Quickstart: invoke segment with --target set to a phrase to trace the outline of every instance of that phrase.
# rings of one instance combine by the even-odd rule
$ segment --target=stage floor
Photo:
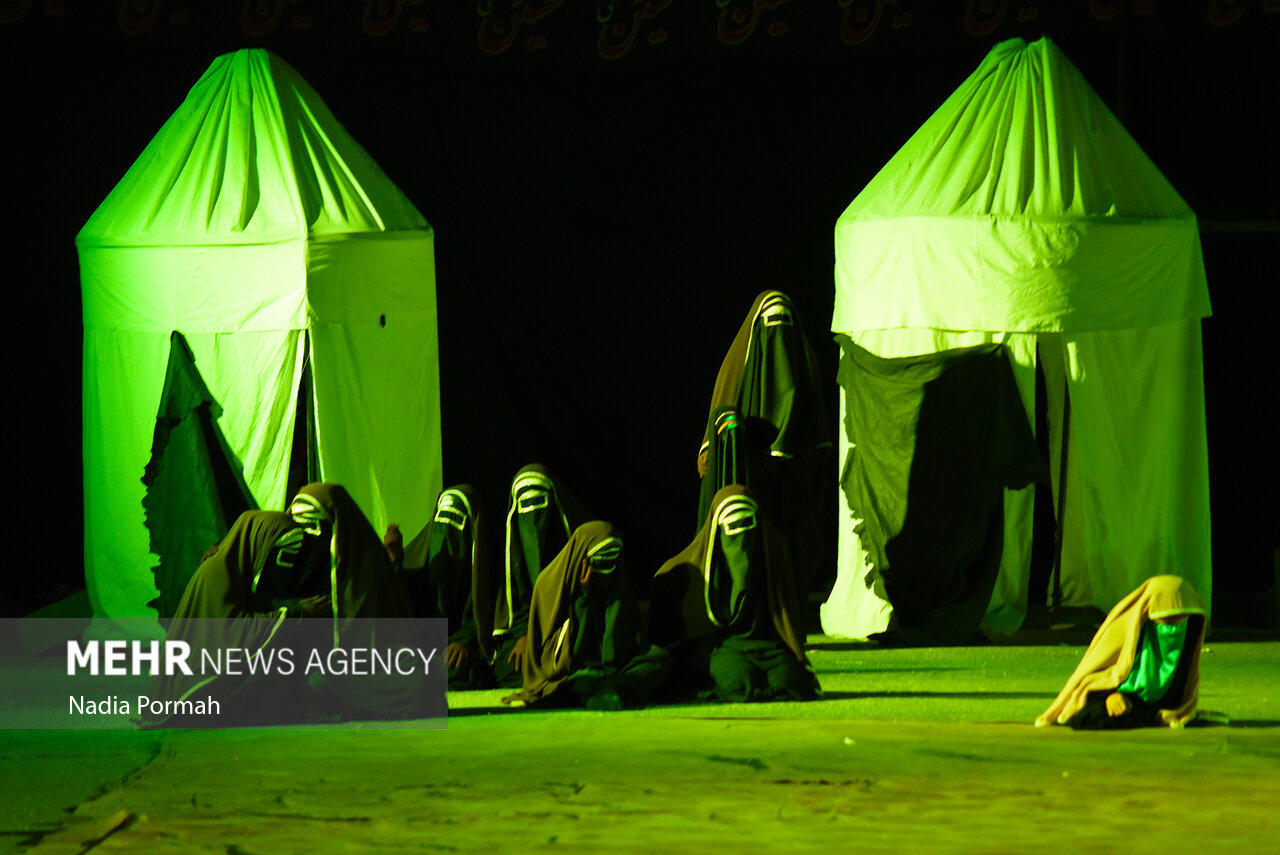
[[[454,693],[447,729],[319,728],[217,731],[6,731],[0,775],[6,783],[0,850],[46,853],[115,851],[252,853],[404,851],[725,852],[953,852],[1206,851],[1276,851],[1280,820],[1280,642],[1210,641],[1202,659],[1201,708],[1228,714],[1231,725],[1097,734],[1031,726],[1031,721],[1052,699],[1084,650],[1077,645],[891,649],[812,636],[812,655],[827,697],[810,704],[731,704],[668,706],[618,713],[503,709],[499,692]]]

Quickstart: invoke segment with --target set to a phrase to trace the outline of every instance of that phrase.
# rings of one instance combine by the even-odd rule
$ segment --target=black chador
[[[713,388],[706,433],[699,451],[698,468],[702,480],[698,520],[699,527],[704,523],[712,496],[727,483],[740,483],[751,488],[788,545],[800,595],[804,597],[826,552],[822,521],[833,517],[826,507],[835,496],[826,467],[831,444],[821,392],[822,382],[815,354],[805,335],[801,319],[789,296],[775,290],[759,293],[724,358]],[[723,423],[716,418],[724,406],[737,409],[735,453],[746,457],[735,465],[745,467],[744,480],[730,481],[712,467],[717,446],[723,443]],[[713,465],[724,468],[723,458]]]
[[[547,468],[538,464],[530,464],[519,470],[512,483],[505,529],[504,566],[495,599],[493,623],[493,672],[499,685],[515,687],[522,685],[521,662],[526,651],[530,601],[535,581],[541,571],[565,546],[574,530],[590,519],[579,503]]]
[[[706,521],[691,545],[663,565],[654,578],[650,621],[652,641],[672,650],[678,667],[677,681],[724,700],[814,699],[820,688],[803,649],[804,633],[795,582],[784,543],[749,489],[733,484],[717,492]]]
[[[664,649],[650,646],[642,634],[638,610],[626,566],[622,539],[608,522],[592,521],[577,528],[566,545],[541,573],[534,586],[528,627],[527,654],[524,658],[522,691],[504,698],[506,702],[520,701],[526,706],[581,706],[601,710],[629,708],[643,705],[668,672],[670,657]]]
[[[431,520],[405,549],[402,578],[416,617],[446,619],[448,623],[448,645],[444,653],[450,690],[487,688],[492,682],[489,666],[491,654],[493,588],[485,543],[480,503],[472,486],[461,484],[443,490],[437,499]]]

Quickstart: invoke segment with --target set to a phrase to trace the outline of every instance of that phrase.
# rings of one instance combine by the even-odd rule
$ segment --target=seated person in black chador
[[[250,511],[242,513],[221,543],[209,551],[189,581],[165,638],[187,642],[193,650],[212,649],[266,650],[285,639],[291,618],[328,616],[332,611],[327,540],[318,533],[312,534],[285,512]],[[270,712],[248,715],[233,699],[250,681],[229,676],[205,678],[200,672],[188,676],[179,670],[172,675],[156,674],[148,688],[148,697],[170,702],[211,696],[225,710],[217,725],[250,723],[281,714],[295,688],[282,680],[260,681],[259,703]],[[143,725],[186,725],[173,716],[145,714]]]
[[[691,546],[665,564],[654,577],[650,621],[653,642],[673,651],[679,671],[672,680],[677,687],[702,690],[703,695],[730,701],[791,699],[810,700],[820,696],[820,686],[803,650],[804,637],[795,583],[792,577],[785,545],[748,489],[733,484],[716,493],[706,522]]]
[[[669,671],[669,654],[660,648],[652,647],[641,637],[636,603],[625,566],[622,541],[608,522],[592,521],[577,528],[567,544],[539,575],[533,589],[527,635],[527,651],[522,664],[523,690],[502,699],[507,703],[521,702],[525,706],[584,706],[601,711],[643,706]]]
[[[469,485],[458,485],[442,491],[437,500],[431,521],[403,551],[401,577],[416,618],[446,618],[449,631],[445,660],[448,667],[448,685],[451,690],[489,688],[493,682],[489,666],[492,615],[486,607],[493,602],[483,541],[480,508],[475,492]],[[485,604],[486,609],[477,609],[476,604]]]
[[[541,570],[563,549],[573,531],[589,518],[569,491],[542,465],[531,464],[520,469],[513,480],[505,529],[504,570],[497,593],[492,622],[493,676],[499,686],[518,687],[523,683],[522,669],[527,650],[527,640],[524,633],[528,625],[530,600],[535,582]]]
[[[291,646],[304,630],[293,618],[325,618],[323,636],[329,645],[359,645],[359,639],[350,636],[352,618],[408,617],[405,597],[391,569],[391,563],[371,527],[341,485],[311,484],[301,489],[286,512],[254,511],[242,513],[220,545],[210,552],[192,576],[165,637],[189,642],[193,649],[263,651]],[[242,698],[227,705],[225,716],[206,724],[221,725],[305,720],[320,707],[327,708],[321,718],[404,717],[415,712],[420,699],[416,685],[374,686],[360,695],[343,685],[315,686],[303,679],[261,678],[225,675],[208,677],[198,673],[165,675],[153,677],[150,697],[179,701],[197,692],[228,700],[253,682],[252,701]],[[163,718],[146,722],[151,725],[172,723]]]
[[[412,618],[408,600],[387,550],[352,497],[341,485],[329,483],[312,483],[301,488],[290,504],[289,512],[299,523],[330,535],[329,551],[332,564],[333,614],[341,626],[343,621],[355,618]]]

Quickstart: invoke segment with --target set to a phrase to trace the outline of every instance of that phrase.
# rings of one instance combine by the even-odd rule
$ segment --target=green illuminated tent
[[[1033,414],[1037,358],[1047,380],[1053,493],[1058,496],[1064,402],[1070,398],[1061,574],[1063,605],[1109,608],[1144,579],[1163,572],[1181,575],[1209,602],[1211,575],[1207,461],[1200,323],[1211,311],[1195,215],[1064,55],[1048,38],[1029,45],[1016,38],[999,44],[858,195],[835,225],[836,295],[832,328],[880,357],[915,355],[992,342],[1005,344],[1027,412]],[[838,581],[821,614],[827,633],[860,637],[885,629],[892,611],[850,520],[840,526]],[[985,624],[996,631],[1013,631],[1026,613],[1033,491],[1005,492],[1005,541],[1000,573]],[[850,438],[842,431],[840,461],[848,456]]]
[[[413,532],[425,524],[441,482],[433,230],[292,67],[264,50],[244,50],[217,58],[76,237],[82,277],[86,580],[96,614],[107,618],[154,615],[144,604],[156,597],[140,481],[149,457],[172,331],[182,333],[222,414],[218,424],[255,500],[263,508],[283,507],[298,412],[309,413],[321,478],[344,484],[379,531],[390,520]],[[299,408],[299,389],[311,391]]]

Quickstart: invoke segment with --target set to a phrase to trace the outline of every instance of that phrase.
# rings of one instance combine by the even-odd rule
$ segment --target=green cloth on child
[[[1180,656],[1185,646],[1187,620],[1172,624],[1161,624],[1151,620],[1143,627],[1141,644],[1137,659],[1125,681],[1118,687],[1117,691],[1134,695],[1149,704],[1157,704],[1162,700],[1176,672]]]

